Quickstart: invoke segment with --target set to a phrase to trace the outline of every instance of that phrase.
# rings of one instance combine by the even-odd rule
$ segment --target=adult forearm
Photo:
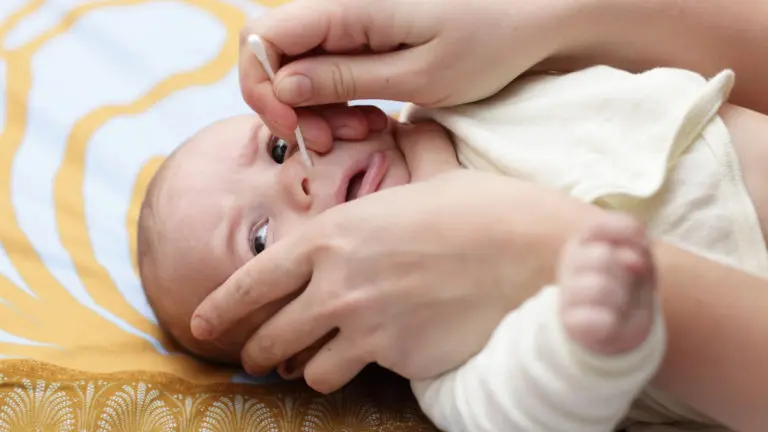
[[[668,350],[655,382],[657,388],[739,431],[768,431],[768,376],[765,372],[768,358],[768,281],[725,266],[659,241],[654,249],[664,312],[668,329]],[[602,213],[598,208],[562,199],[558,193],[543,189],[523,191],[529,185],[509,183],[506,190],[497,192],[500,197],[516,194],[514,205],[503,199],[498,200],[497,209],[501,215],[504,211],[515,223],[487,223],[510,248],[502,254],[511,260],[522,255],[530,273],[524,277],[526,283],[514,286],[507,296],[509,308],[517,307],[540,287],[554,280],[556,259],[560,249],[570,237],[592,223]],[[521,267],[513,267],[514,273],[499,278],[511,280],[520,276]],[[526,197],[531,197],[530,204],[525,201]]]
[[[710,76],[723,69],[730,68],[736,72],[737,82],[731,102],[768,114],[768,39],[768,0],[642,0],[590,0],[583,2],[572,2],[577,9],[570,16],[573,22],[567,27],[573,35],[560,54],[542,63],[542,67],[557,70],[573,70],[596,64],[605,64],[631,71],[638,71],[660,66],[685,68]]]
[[[768,376],[765,372],[768,355],[768,282],[663,244],[656,249],[656,257],[659,267],[660,288],[669,334],[668,351],[655,383],[658,388],[686,402],[695,408],[739,431],[763,431],[768,429]]]
[[[768,376],[765,372],[768,356],[768,281],[687,252],[658,240],[654,249],[664,313],[668,329],[668,350],[655,381],[657,388],[739,431],[768,431]],[[562,193],[510,178],[465,171],[464,176],[453,176],[454,183],[444,182],[446,190],[456,190],[471,183],[473,194],[462,194],[461,206],[456,206],[453,219],[464,222],[444,231],[458,235],[471,232],[475,250],[481,251],[485,261],[494,261],[497,273],[483,275],[489,278],[477,281],[477,286],[494,285],[507,289],[502,297],[492,297],[507,311],[518,307],[555,278],[556,261],[560,250],[570,237],[591,225],[603,214],[601,209],[563,197]],[[488,318],[488,313],[476,319]]]

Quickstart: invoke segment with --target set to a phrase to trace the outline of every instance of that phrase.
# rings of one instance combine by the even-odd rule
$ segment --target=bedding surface
[[[195,131],[217,119],[249,111],[239,96],[236,65],[239,30],[247,19],[282,1],[210,0],[5,0],[0,3],[0,324],[0,431],[45,428],[52,430],[305,430],[433,430],[420,414],[405,383],[374,369],[342,392],[325,398],[300,384],[250,379],[237,371],[210,367],[174,350],[161,333],[142,293],[135,263],[136,219],[147,183],[166,155]],[[399,105],[377,102],[392,113]]]

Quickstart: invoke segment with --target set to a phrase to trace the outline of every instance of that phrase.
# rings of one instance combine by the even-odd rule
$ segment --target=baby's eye
[[[268,229],[268,222],[254,228],[251,232],[249,236],[249,243],[251,252],[255,256],[262,252],[266,248]]]
[[[275,137],[273,137],[270,142],[270,146],[269,150],[272,158],[276,163],[280,164],[284,163],[288,150],[289,146],[287,142],[282,139]]]

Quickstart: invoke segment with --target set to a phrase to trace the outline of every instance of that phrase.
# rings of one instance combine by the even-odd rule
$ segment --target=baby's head
[[[390,129],[358,142],[337,142],[329,153],[321,155],[310,152],[314,165],[310,170],[305,166],[295,146],[273,137],[256,115],[244,115],[217,122],[199,132],[182,145],[167,159],[150,184],[140,213],[138,235],[139,268],[143,287],[161,326],[180,346],[194,354],[211,361],[238,364],[240,350],[248,335],[231,332],[227,341],[216,344],[199,342],[191,334],[189,328],[191,315],[204,298],[248,260],[279,239],[303,228],[308,221],[329,208],[378,190],[409,183],[409,170]],[[273,310],[282,306],[284,302],[270,305]],[[248,317],[258,321],[262,317]]]

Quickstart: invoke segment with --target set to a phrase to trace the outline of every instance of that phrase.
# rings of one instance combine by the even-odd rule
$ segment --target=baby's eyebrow
[[[217,249],[231,255],[237,254],[237,237],[241,232],[240,228],[243,222],[244,212],[242,207],[237,205],[233,197],[222,200],[222,205],[224,209],[224,217],[214,233],[215,242],[221,245]]]
[[[266,139],[262,138],[264,134],[260,133],[261,129],[265,126],[261,123],[255,125],[247,140],[241,148],[237,157],[238,164],[242,166],[250,166],[257,162],[266,144],[271,138],[271,134],[267,134]]]

